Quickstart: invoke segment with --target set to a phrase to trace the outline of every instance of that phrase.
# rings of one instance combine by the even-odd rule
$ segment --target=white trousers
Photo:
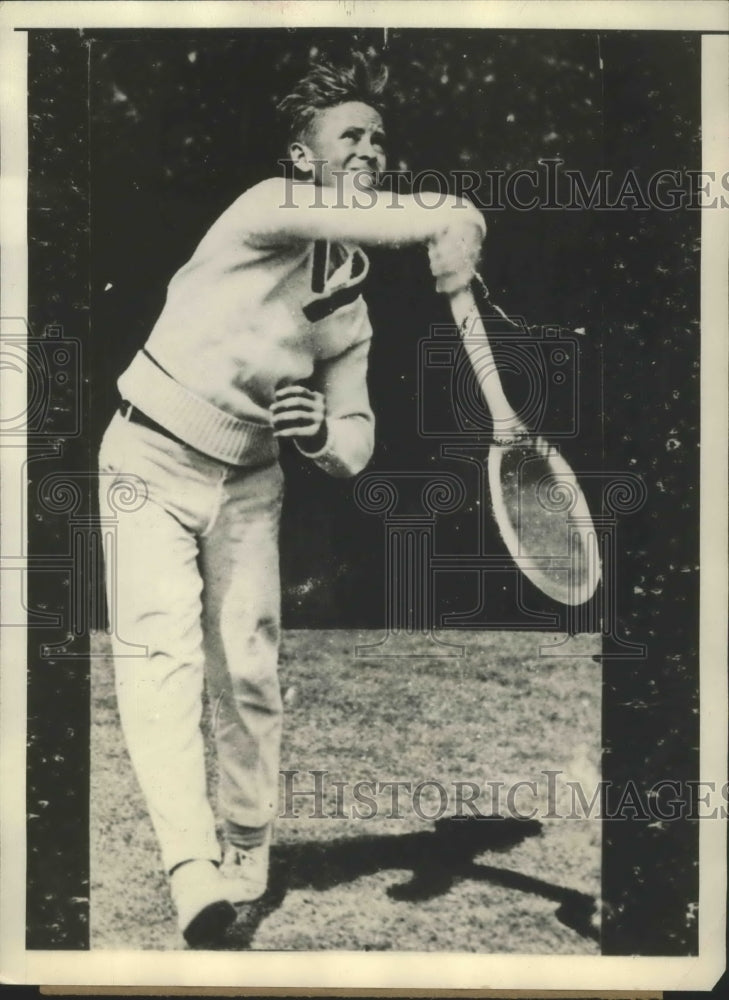
[[[222,817],[242,826],[260,827],[272,820],[276,812],[282,707],[277,672],[280,625],[280,595],[278,535],[284,477],[278,463],[253,469],[229,466],[116,414],[106,432],[99,455],[101,516],[109,516],[105,545],[107,590],[118,702],[124,737],[159,840],[166,870],[189,858],[220,859],[214,815],[207,795],[201,718],[204,683],[211,705],[219,774],[218,806]]]

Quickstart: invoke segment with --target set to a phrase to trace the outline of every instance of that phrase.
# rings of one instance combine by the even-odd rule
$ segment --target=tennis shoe
[[[170,877],[170,890],[177,911],[179,926],[185,940],[192,948],[214,947],[221,942],[226,930],[236,920],[236,912],[227,896],[227,887],[216,864],[211,861],[195,859],[184,863],[174,870]]]
[[[227,885],[227,897],[233,905],[251,902],[260,898],[267,889],[271,838],[271,826],[268,825],[263,843],[257,846],[244,848],[228,843],[226,846],[220,872]]]

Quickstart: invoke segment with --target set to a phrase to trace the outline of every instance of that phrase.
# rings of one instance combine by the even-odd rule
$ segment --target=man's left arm
[[[333,477],[352,477],[363,469],[371,457],[374,445],[374,417],[370,406],[366,380],[370,339],[368,334],[337,356],[319,362],[309,390],[298,386],[290,386],[278,391],[271,409],[275,434],[280,437],[291,437],[299,451]],[[365,324],[369,335],[370,329],[368,319]]]

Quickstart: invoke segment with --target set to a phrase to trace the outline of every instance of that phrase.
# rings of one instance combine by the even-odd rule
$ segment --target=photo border
[[[0,975],[5,982],[166,986],[236,986],[244,975],[249,987],[436,989],[551,989],[623,989],[710,988],[724,969],[726,877],[726,827],[720,822],[700,823],[700,949],[698,957],[648,957],[370,953],[287,953],[283,963],[276,953],[125,952],[46,952],[25,950],[25,788],[23,764],[26,744],[24,630],[6,628],[3,640],[0,755],[3,796],[0,835],[2,842],[0,921],[2,928]],[[254,3],[69,3],[12,3],[0,8],[0,88],[2,92],[2,316],[24,316],[27,311],[27,231],[26,34],[16,29],[74,27],[396,27],[546,28],[701,31],[702,35],[702,169],[722,174],[727,168],[725,137],[729,131],[727,7],[722,3],[646,2],[574,3],[546,2],[440,5],[364,2],[302,4]],[[727,606],[726,509],[727,346],[729,337],[726,261],[729,254],[729,212],[704,207],[701,214],[701,359],[701,607],[700,612],[701,778],[726,783],[726,643],[723,625]],[[3,446],[2,507],[2,552],[16,551],[24,492],[24,448]],[[24,573],[12,574],[14,592],[2,594],[4,606],[23,599]],[[5,397],[3,413],[21,412],[24,401]]]

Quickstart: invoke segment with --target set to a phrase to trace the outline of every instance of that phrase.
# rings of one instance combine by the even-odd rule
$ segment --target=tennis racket
[[[532,583],[550,597],[566,605],[579,605],[589,600],[595,591],[601,576],[598,542],[587,502],[573,470],[558,450],[542,437],[529,432],[507,400],[486,330],[471,288],[466,288],[449,295],[452,314],[461,332],[463,343],[481,392],[492,419],[494,431],[488,458],[488,476],[494,517],[506,546],[516,565]]]

